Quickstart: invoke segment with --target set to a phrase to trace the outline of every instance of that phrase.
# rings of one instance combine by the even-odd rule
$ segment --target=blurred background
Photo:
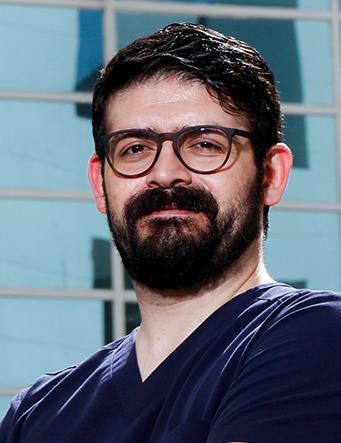
[[[341,207],[340,194],[341,172],[341,35],[341,1],[337,0],[143,1],[117,0],[0,0],[0,317],[0,416],[8,406],[10,397],[41,374],[61,369],[84,358],[105,343],[128,332],[138,324],[139,317],[130,283],[111,244],[105,218],[96,211],[87,179],[87,161],[93,150],[90,117],[91,91],[99,69],[120,48],[137,37],[150,33],[174,21],[198,22],[244,40],[260,50],[276,74],[285,116],[285,139],[294,152],[295,164],[284,202],[270,213],[270,229],[266,252],[266,264],[275,278],[297,286],[341,290]]]

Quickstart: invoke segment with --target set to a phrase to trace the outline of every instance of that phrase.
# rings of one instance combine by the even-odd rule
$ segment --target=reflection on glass
[[[141,321],[139,309],[137,303],[126,303],[125,305],[126,325],[126,332],[129,333],[139,325]]]
[[[133,284],[131,279],[129,275],[125,269],[124,270],[124,288],[127,290],[133,290]]]
[[[92,238],[92,249],[93,273],[93,283],[92,287],[98,289],[106,289],[112,287],[111,262],[111,257],[112,251],[111,242],[109,239],[99,238]]]
[[[0,287],[23,287],[91,289],[99,278],[108,285],[110,281],[110,275],[106,274],[109,270],[98,271],[99,266],[104,263],[103,258],[94,253],[94,239],[110,240],[104,216],[99,215],[93,202],[65,202],[2,200],[0,204],[1,220],[0,229]],[[100,260],[99,264],[95,264],[94,260]]]
[[[125,46],[137,38],[153,33],[171,23],[176,22],[196,22],[196,16],[166,15],[142,13],[141,12],[133,13],[118,12],[116,15],[117,30],[118,38],[118,47],[121,48]]]
[[[109,239],[99,238],[92,238],[92,248],[93,278],[93,283],[92,287],[96,289],[107,289],[112,287],[111,259],[112,251],[112,243]],[[110,301],[104,301],[102,306],[104,323],[103,334],[103,339],[104,343],[110,343],[113,339],[113,303]]]
[[[272,276],[278,280],[291,282],[296,281],[300,282],[304,281],[308,287],[318,289],[341,290],[340,261],[340,252],[339,241],[340,235],[338,215],[333,213],[321,213],[293,211],[286,211],[273,208],[270,212],[270,227],[266,250],[266,263]]]
[[[118,16],[118,26],[119,46],[121,47],[133,40],[156,30],[174,21],[196,21],[226,34],[234,36],[249,43],[257,48],[264,56],[274,71],[277,78],[282,101],[325,105],[333,102],[330,49],[331,44],[330,27],[327,22],[257,19],[252,20],[203,17],[173,17],[154,14],[137,14],[121,12]],[[319,53],[319,64],[316,63],[316,53]]]
[[[334,118],[330,117],[306,116],[292,116],[285,117],[285,130],[284,132],[285,140],[292,150],[294,155],[294,168],[291,174],[288,187],[284,199],[291,200],[333,202],[337,201],[339,196],[336,164],[335,159],[337,155],[336,150],[336,131]]]
[[[104,323],[103,338],[104,344],[108,344],[114,340],[114,326],[113,321],[114,303],[111,301],[104,301],[103,303]]]
[[[75,90],[80,91],[92,91],[99,69],[101,69],[103,61],[103,54],[102,43],[103,39],[102,34],[102,16],[100,12],[96,11],[85,11],[79,10],[78,15],[79,42],[77,62],[77,77]]]
[[[73,9],[21,6],[0,6],[1,25],[0,30],[0,49],[2,60],[2,66],[8,68],[0,70],[0,89],[56,90],[73,91],[91,90],[96,73],[103,63],[102,32],[102,17],[100,11],[89,11]]]
[[[79,300],[28,298],[10,298],[0,297],[0,338],[1,358],[0,387],[23,387],[35,380],[35,378],[46,372],[56,371],[76,363],[85,358],[101,346],[103,342],[102,332],[103,328],[102,307],[102,302],[95,300]],[[23,361],[25,369],[23,371]]]
[[[323,22],[311,22],[284,20],[242,20],[211,18],[199,18],[200,22],[225,34],[234,36],[249,43],[260,51],[272,68],[276,76],[282,101],[287,102],[298,102],[320,104],[329,104],[333,102],[333,97],[331,75],[331,61],[329,49],[331,45],[330,28],[328,24]],[[316,63],[316,53],[319,53],[319,63]]]
[[[289,281],[285,281],[282,283],[285,283],[289,285],[299,289],[306,288],[308,286],[306,281],[302,280],[293,280]]]
[[[272,7],[284,7],[295,8],[299,9],[320,10],[328,10],[330,6],[330,0],[170,0],[176,2],[198,3],[232,5],[249,6]],[[167,0],[160,0],[165,1]]]
[[[1,99],[0,104],[1,135],[0,144],[1,155],[0,170],[0,188],[19,188],[77,191],[91,191],[87,177],[87,165],[89,157],[94,151],[94,145],[91,133],[91,124],[89,120],[77,116],[76,105],[65,103],[5,101]]]
[[[290,146],[294,155],[294,167],[299,168],[309,168],[309,157],[307,141],[307,136],[306,117],[303,115],[288,115],[285,117],[284,134],[285,142]]]

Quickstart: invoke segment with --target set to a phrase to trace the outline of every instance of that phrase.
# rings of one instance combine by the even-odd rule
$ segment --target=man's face
[[[254,161],[251,143],[248,139],[235,136],[228,163],[218,172],[207,175],[191,172],[181,163],[174,153],[171,141],[164,142],[160,156],[154,167],[147,175],[137,178],[124,178],[115,174],[106,162],[104,170],[104,191],[109,225],[125,265],[132,278],[140,283],[155,289],[187,289],[211,284],[228,272],[249,246],[260,237],[261,230],[262,192],[262,179],[257,172]],[[198,125],[214,125],[249,130],[243,118],[227,114],[199,82],[183,82],[175,78],[166,78],[156,81],[149,81],[138,86],[133,86],[113,96],[107,105],[106,120],[106,133],[132,128],[151,129],[156,132],[174,132],[184,127]]]

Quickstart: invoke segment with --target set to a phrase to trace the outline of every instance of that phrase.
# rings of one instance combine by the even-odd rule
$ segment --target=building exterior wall
[[[111,244],[105,218],[97,213],[86,176],[87,162],[93,150],[90,119],[91,89],[99,69],[117,50],[133,39],[176,21],[199,22],[247,41],[259,49],[273,68],[278,79],[285,118],[285,138],[294,151],[295,165],[283,203],[270,212],[270,229],[266,252],[266,263],[274,278],[297,285],[341,291],[341,203],[340,198],[341,166],[340,45],[341,7],[339,0],[170,1],[114,0],[0,0],[0,51],[1,55],[0,86],[0,157],[0,415],[8,406],[10,397],[20,388],[30,383],[42,373],[60,369],[84,358],[104,343],[126,333],[138,323],[138,315],[131,285]]]

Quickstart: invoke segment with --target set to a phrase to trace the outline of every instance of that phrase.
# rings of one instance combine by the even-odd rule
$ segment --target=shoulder
[[[229,349],[232,349],[236,368],[234,373],[236,380],[248,373],[248,381],[254,377],[267,375],[277,380],[278,386],[285,384],[281,378],[281,374],[287,377],[290,373],[292,385],[301,378],[302,374],[309,372],[309,379],[312,383],[323,378],[329,372],[329,382],[339,383],[341,370],[341,294],[328,291],[313,291],[305,289],[296,289],[286,285],[276,285],[253,288],[247,295],[252,298],[252,303],[247,303],[236,317],[232,325],[222,337],[223,339],[231,337],[231,328],[233,328],[233,342]],[[230,353],[224,352],[223,359],[230,359]],[[333,359],[334,365],[328,364]],[[327,371],[323,366],[329,366]]]
[[[267,306],[270,314],[268,318],[270,325],[282,321],[284,323],[292,321],[298,325],[303,322],[317,318],[319,319],[319,327],[323,326],[324,322],[335,321],[337,326],[340,324],[339,321],[341,317],[341,294],[336,292],[328,291],[315,291],[307,289],[298,289],[285,285],[278,285],[257,289],[252,293],[254,298],[257,302],[263,303],[263,308]],[[317,326],[314,322],[311,326]]]
[[[264,291],[260,298],[269,302],[262,306],[270,312],[258,322],[251,339],[245,345],[233,383],[225,393],[214,422],[212,438],[209,442],[226,441],[231,436],[239,441],[315,441],[336,441],[327,438],[340,430],[341,416],[341,347],[341,295],[334,292],[301,290],[283,286],[281,291]]]
[[[317,336],[325,339],[332,331],[334,336],[329,339],[336,342],[340,337],[341,331],[341,294],[329,291],[314,291],[306,289],[298,289],[282,284],[258,286],[245,293],[252,301],[239,313],[235,328],[239,328],[239,334],[243,337],[247,331],[252,340],[252,345],[248,349],[255,349],[255,345],[264,341],[273,342],[279,339],[283,344],[289,341],[292,336],[292,345],[303,346],[303,340]]]
[[[308,328],[310,331],[317,330],[321,332],[326,328],[334,327],[338,330],[341,330],[341,294],[329,291],[315,291],[304,289],[297,289],[289,287],[286,292],[277,297],[271,298],[276,304],[272,325],[279,323],[292,327],[301,325]]]
[[[102,347],[93,354],[82,361],[58,371],[54,372],[48,372],[40,377],[24,391],[25,393],[24,398],[28,396],[43,395],[68,378],[77,379],[80,384],[91,375],[97,372],[101,373],[105,368],[110,366],[114,352],[124,343],[126,337],[124,337]]]
[[[0,424],[0,443],[7,442],[7,436],[16,428],[16,422],[23,419],[31,409],[51,398],[57,402],[72,396],[72,394],[86,384],[88,386],[94,386],[106,377],[110,377],[112,360],[116,350],[125,344],[126,336],[101,348],[91,356],[76,364],[56,372],[47,373],[38,378],[34,383],[18,393],[13,399],[9,409]]]
[[[298,356],[302,355],[302,351],[310,349],[312,353],[311,357],[316,361],[316,355],[330,355],[333,349],[338,351],[341,335],[341,294],[329,291],[314,291],[306,289],[297,289],[289,287],[281,287],[281,291],[265,291],[258,299],[269,301],[269,314],[259,326],[259,332],[253,348],[253,352],[266,345],[271,347],[278,343],[284,351],[286,346],[290,347],[291,353],[297,348]],[[340,356],[340,352],[336,353]]]

